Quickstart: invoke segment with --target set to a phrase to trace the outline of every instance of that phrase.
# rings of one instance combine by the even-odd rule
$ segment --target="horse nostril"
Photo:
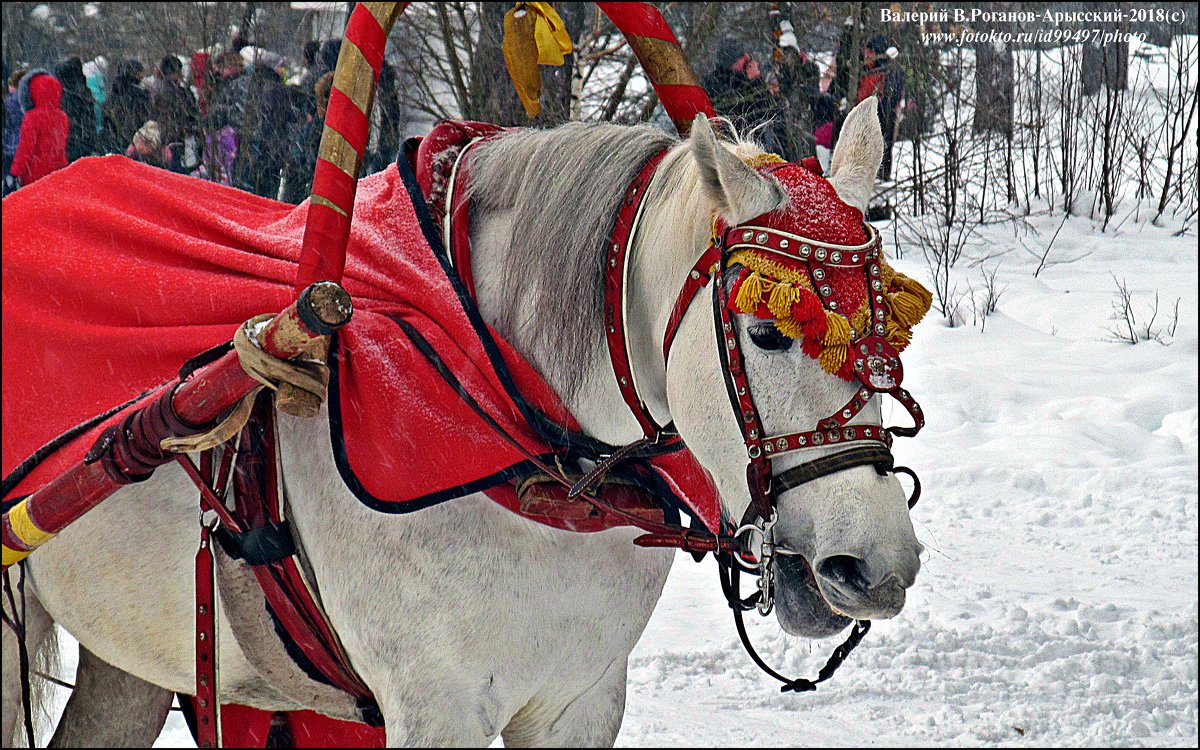
[[[817,574],[842,587],[851,589],[858,592],[866,592],[870,587],[868,579],[865,575],[865,563],[858,558],[847,555],[837,555],[826,558],[819,563],[816,569]]]

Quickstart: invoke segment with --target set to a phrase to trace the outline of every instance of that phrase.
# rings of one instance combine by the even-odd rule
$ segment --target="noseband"
[[[920,483],[912,470],[895,466],[890,449],[893,436],[913,436],[925,425],[922,409],[901,384],[903,373],[897,349],[888,341],[880,237],[874,228],[864,224],[868,239],[863,245],[847,246],[821,242],[774,228],[750,224],[729,227],[717,219],[706,251],[692,268],[678,293],[664,334],[663,357],[667,364],[680,323],[701,291],[711,284],[716,339],[727,394],[744,442],[747,458],[747,479],[751,502],[740,526],[731,535],[717,534],[712,546],[721,566],[721,582],[743,643],[757,665],[784,684],[783,691],[808,691],[830,676],[870,628],[869,622],[858,621],[846,642],[837,649],[816,680],[789,680],[767,666],[749,643],[741,613],[754,607],[764,616],[773,611],[773,556],[799,554],[775,544],[773,529],[780,495],[819,478],[857,467],[871,466],[880,474],[905,473],[915,481],[909,508],[919,500]],[[752,395],[725,277],[732,255],[742,249],[776,256],[803,268],[825,311],[838,312],[831,280],[833,270],[859,269],[866,276],[866,299],[870,313],[862,331],[852,330],[847,354],[859,387],[843,407],[807,430],[773,436],[766,431]],[[634,445],[680,440],[671,423],[660,427],[640,396],[630,363],[625,301],[629,256],[645,206],[644,196],[665,151],[652,158],[635,179],[624,196],[607,257],[605,288],[606,332],[611,362],[620,392],[645,436]],[[880,424],[849,424],[878,393],[895,397],[913,418],[913,427],[884,427]],[[842,449],[774,474],[771,461],[799,452],[837,447]],[[746,600],[739,596],[738,573],[742,569],[759,573],[758,591]],[[761,539],[755,551],[739,541],[744,534]]]

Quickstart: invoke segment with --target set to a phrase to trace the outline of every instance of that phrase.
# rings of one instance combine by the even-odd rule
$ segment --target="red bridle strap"
[[[627,189],[613,231],[605,266],[605,330],[612,366],[621,395],[647,438],[658,438],[666,431],[656,422],[638,393],[630,360],[624,308],[628,258],[637,225],[645,205],[644,196],[657,167],[668,152],[664,150],[650,159]]]
[[[664,366],[668,360],[673,342],[683,318],[697,295],[709,282],[713,274],[718,270],[721,260],[721,250],[719,241],[710,245],[688,274],[674,305],[665,331],[663,347]]]

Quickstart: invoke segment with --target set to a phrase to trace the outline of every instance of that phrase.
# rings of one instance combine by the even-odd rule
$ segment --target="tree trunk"
[[[563,66],[541,66],[541,73],[543,90],[542,97],[542,111],[534,121],[538,126],[549,127],[571,120],[571,86],[575,68],[575,54],[567,54]],[[554,3],[555,8],[563,20],[567,31],[573,41],[577,43],[588,21],[592,3],[574,2]]]
[[[1113,91],[1122,91],[1127,89],[1129,48],[1126,35],[1129,31],[1128,22],[1116,23],[1107,21],[1097,24],[1096,30],[1103,36],[1120,31],[1122,35],[1121,40],[1102,44],[1103,38],[1093,39],[1083,47],[1083,93],[1088,96],[1098,94],[1103,86]],[[1125,3],[1098,3],[1098,9],[1107,12],[1114,12],[1118,7],[1123,7]]]
[[[463,115],[466,119],[490,122],[506,127],[528,125],[529,121],[508,73],[502,51],[504,28],[504,15],[512,7],[505,3],[483,2],[478,4],[479,12],[479,39],[472,62],[470,74],[470,93],[468,105]]]

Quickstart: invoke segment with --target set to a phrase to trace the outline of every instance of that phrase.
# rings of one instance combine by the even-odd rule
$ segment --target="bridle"
[[[775,543],[774,532],[778,499],[785,492],[825,476],[858,467],[871,466],[881,475],[891,472],[908,474],[914,481],[914,491],[908,502],[910,508],[919,500],[920,482],[910,469],[895,466],[890,449],[893,436],[913,436],[925,425],[921,407],[901,385],[903,373],[897,349],[886,339],[887,312],[881,266],[881,240],[876,229],[864,224],[868,240],[857,247],[830,244],[755,223],[730,227],[717,218],[707,248],[689,272],[675,300],[664,334],[663,359],[666,364],[683,318],[703,289],[711,285],[716,337],[727,394],[742,436],[748,461],[747,478],[751,501],[740,526],[728,535],[719,533],[712,547],[722,567],[722,586],[735,615],[741,640],[759,666],[784,683],[783,690],[811,690],[828,678],[868,630],[869,622],[858,622],[846,643],[838,648],[817,680],[789,680],[767,667],[750,646],[740,614],[754,607],[764,616],[773,610],[774,572],[771,562],[776,555],[799,555]],[[725,277],[733,252],[746,249],[772,254],[804,266],[823,307],[835,313],[838,305],[831,282],[832,270],[859,269],[866,275],[866,300],[871,314],[864,331],[852,331],[848,355],[859,387],[844,406],[808,430],[776,435],[767,434],[752,394]],[[628,260],[645,207],[644,197],[665,150],[651,159],[626,190],[606,259],[605,296],[605,325],[610,358],[621,394],[645,436],[628,447],[681,439],[671,423],[660,427],[640,396],[630,361],[625,309]],[[895,397],[913,417],[913,427],[849,424],[878,393]],[[836,446],[843,449],[774,474],[771,461],[802,451]],[[740,569],[759,574],[758,591],[748,599],[741,599],[736,579]],[[756,550],[738,540],[747,534],[760,540]]]

